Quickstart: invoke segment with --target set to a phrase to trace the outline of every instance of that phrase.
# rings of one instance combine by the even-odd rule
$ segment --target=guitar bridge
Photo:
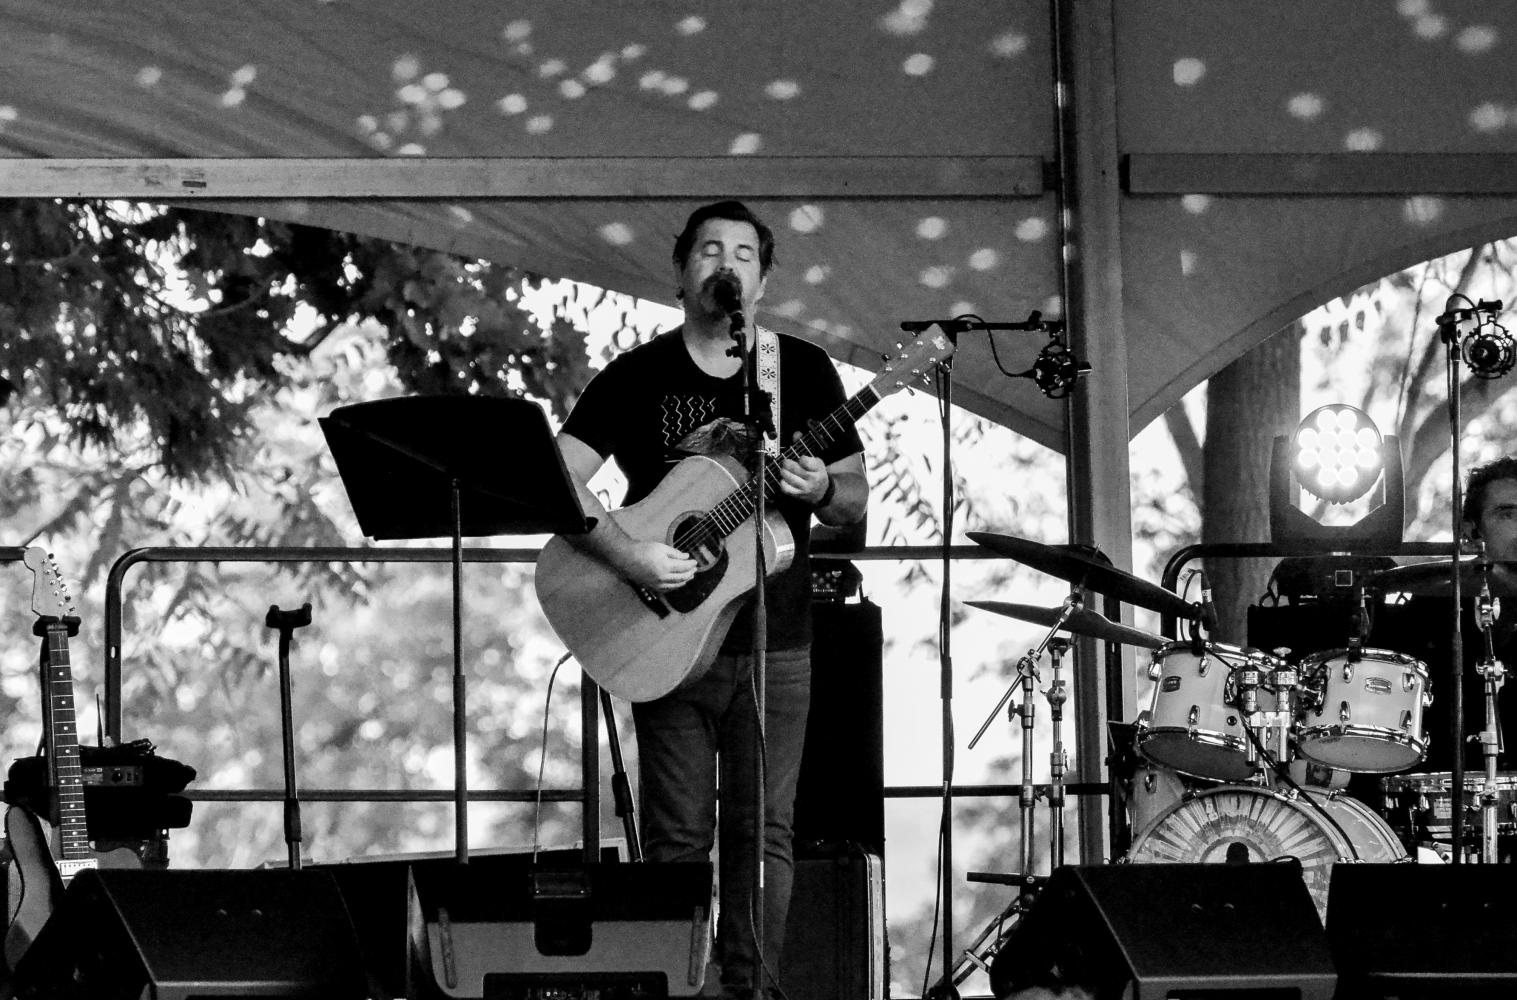
[[[670,613],[669,609],[660,598],[657,593],[646,587],[628,581],[629,585],[642,603],[660,618],[667,618]]]

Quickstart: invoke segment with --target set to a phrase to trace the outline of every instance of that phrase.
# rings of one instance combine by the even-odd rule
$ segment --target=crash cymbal
[[[982,546],[1038,570],[1066,581],[1153,611],[1188,619],[1197,615],[1197,608],[1170,591],[1074,550],[1072,546],[1051,546],[1012,536],[987,532],[967,532],[968,537]]]
[[[1073,633],[1119,643],[1154,649],[1162,648],[1168,640],[1132,627],[1111,621],[1097,612],[1083,608],[1076,608],[1061,628]],[[1050,608],[994,601],[967,601],[967,605],[1008,617],[1049,627],[1059,620],[1063,607]]]
[[[1369,578],[1370,588],[1387,593],[1401,593],[1417,596],[1447,596],[1451,593],[1453,577],[1450,559],[1408,564],[1379,572]],[[1462,597],[1470,597],[1479,593],[1483,577],[1482,567],[1488,565],[1490,590],[1493,596],[1506,598],[1517,597],[1517,563],[1497,561],[1483,562],[1475,557],[1459,561],[1459,576]]]

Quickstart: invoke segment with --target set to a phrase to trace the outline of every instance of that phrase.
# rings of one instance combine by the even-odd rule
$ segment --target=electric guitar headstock
[[[932,374],[935,368],[947,362],[957,349],[954,341],[937,326],[919,332],[911,341],[896,344],[896,354],[886,355],[880,372],[868,385],[878,396],[883,397],[900,389],[931,388],[933,384]]]
[[[79,622],[66,585],[52,555],[39,546],[32,546],[25,549],[23,561],[34,575],[31,608],[38,618],[34,631],[40,635],[48,625],[61,622],[67,626],[70,635],[76,634]]]

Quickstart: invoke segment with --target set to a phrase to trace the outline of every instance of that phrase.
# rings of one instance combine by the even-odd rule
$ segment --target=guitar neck
[[[861,417],[876,405],[883,396],[871,385],[854,395],[824,419],[811,425],[800,438],[781,452],[782,459],[817,455],[829,447]],[[758,499],[753,483],[749,482],[738,488],[709,512],[704,521],[722,536],[728,535],[752,516]],[[777,461],[765,464],[765,497],[773,496],[778,486],[780,475]]]
[[[88,835],[73,689],[68,647],[68,626],[64,621],[48,622],[44,633],[46,682],[44,688],[44,743],[50,759],[58,803],[60,870],[64,869],[64,862],[84,861],[92,857]]]

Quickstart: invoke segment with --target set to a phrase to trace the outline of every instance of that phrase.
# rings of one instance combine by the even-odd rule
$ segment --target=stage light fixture
[[[1292,434],[1275,437],[1270,466],[1269,496],[1272,540],[1278,543],[1332,543],[1339,548],[1366,543],[1393,545],[1401,541],[1404,512],[1403,470],[1397,437],[1382,435],[1372,419],[1358,408],[1345,404],[1331,404],[1315,409],[1302,420]],[[1353,524],[1323,524],[1298,508],[1302,488],[1330,505],[1346,505],[1367,497],[1375,506]],[[1378,486],[1378,496],[1369,496]]]
[[[1293,469],[1301,485],[1314,495],[1332,504],[1343,504],[1364,496],[1374,485],[1383,470],[1382,437],[1370,417],[1357,408],[1343,404],[1329,404],[1314,411],[1301,421],[1293,437],[1294,451]]]

